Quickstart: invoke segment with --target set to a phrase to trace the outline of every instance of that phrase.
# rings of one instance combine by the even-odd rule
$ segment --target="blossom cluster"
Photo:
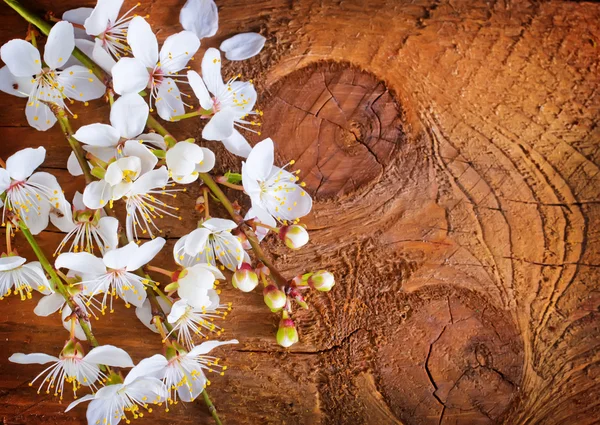
[[[0,57],[6,65],[0,69],[0,91],[28,99],[24,110],[29,125],[42,132],[59,123],[73,149],[66,165],[72,176],[85,176],[87,186],[68,200],[54,175],[37,170],[47,157],[44,147],[23,149],[0,163],[0,204],[7,235],[7,249],[0,259],[0,295],[18,294],[22,300],[30,299],[34,290],[42,294],[33,312],[40,317],[57,313],[70,336],[58,356],[41,353],[11,355],[11,362],[49,364],[30,384],[60,397],[85,387],[90,392],[69,405],[68,410],[88,400],[88,424],[113,424],[152,412],[152,404],[168,406],[197,399],[209,383],[206,372],[222,374],[227,368],[208,352],[217,347],[237,340],[198,342],[224,333],[218,322],[232,309],[231,303],[221,303],[219,284],[228,280],[240,291],[251,292],[262,282],[265,305],[282,316],[276,338],[281,347],[289,347],[300,339],[292,316],[294,304],[306,309],[305,290],[329,291],[334,285],[333,274],[320,269],[287,279],[274,267],[258,245],[272,233],[290,249],[297,250],[309,242],[308,230],[298,221],[312,210],[312,200],[291,163],[281,167],[275,165],[275,143],[268,138],[251,146],[243,134],[256,133],[262,113],[255,108],[258,95],[252,81],[222,77],[222,51],[227,61],[245,60],[261,52],[266,38],[256,33],[241,33],[204,52],[198,73],[190,66],[204,38],[214,36],[218,29],[218,9],[212,0],[188,0],[179,15],[183,30],[167,37],[160,46],[147,18],[135,14],[139,4],[122,14],[123,1],[99,0],[95,8],[70,9],[49,30],[42,60],[33,32],[27,40],[14,39],[0,47]],[[90,318],[99,319],[121,302],[135,309],[136,318],[161,338],[164,350],[135,364],[123,349],[110,345],[99,345],[93,336]],[[213,152],[190,138],[178,141],[155,120],[153,113],[169,123],[196,117],[203,125],[202,140],[221,143],[233,154],[244,158],[240,172],[213,177],[217,159]],[[197,228],[177,240],[172,249],[173,269],[165,269],[163,222],[183,219],[178,194],[193,184],[201,185],[204,195],[198,199],[196,209],[205,213]],[[75,101],[87,102],[104,97],[110,104],[109,123],[90,123],[71,131],[69,117],[77,118],[70,108]],[[51,225],[66,234],[55,250],[52,265],[33,238]],[[11,235],[19,229],[25,233],[39,261],[28,262],[11,247]],[[231,204],[218,185],[246,194],[245,213]],[[209,192],[228,208],[230,218],[211,217]],[[164,286],[150,275],[169,279]],[[93,346],[86,355],[84,339]]]

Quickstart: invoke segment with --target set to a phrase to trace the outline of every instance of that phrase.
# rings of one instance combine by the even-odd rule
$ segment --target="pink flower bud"
[[[299,225],[291,225],[282,227],[279,234],[280,239],[283,240],[288,248],[296,250],[307,244],[309,240],[309,235],[305,228]]]
[[[243,292],[249,292],[253,290],[257,286],[259,282],[258,277],[254,270],[248,265],[245,262],[234,274],[231,281],[233,286]]]
[[[286,294],[281,290],[274,285],[270,284],[264,288],[263,292],[265,304],[273,311],[277,311],[281,309],[286,305],[287,299]]]
[[[289,318],[287,312],[284,313],[280,322],[276,337],[277,343],[283,347],[287,348],[294,344],[298,342],[298,333],[293,320]]]
[[[335,282],[333,274],[329,272],[324,270],[320,270],[311,275],[308,281],[309,285],[314,288],[320,291],[326,292],[330,290],[334,286]]]

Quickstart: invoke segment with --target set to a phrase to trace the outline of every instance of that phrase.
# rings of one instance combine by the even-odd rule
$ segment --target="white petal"
[[[194,256],[205,249],[208,241],[208,238],[212,233],[210,229],[204,228],[198,228],[188,234],[186,238],[184,247],[185,253],[191,256]]]
[[[83,26],[87,18],[92,14],[93,8],[84,7],[80,7],[75,9],[69,10],[63,13],[62,18],[64,20],[80,26]],[[74,28],[75,39],[80,39],[89,38],[85,30],[78,28]]]
[[[134,367],[129,371],[124,382],[127,386],[138,378],[155,378],[162,379],[162,373],[168,364],[167,358],[160,354],[156,354],[148,358],[142,360]]]
[[[205,84],[203,80],[197,72],[191,70],[187,72],[188,81],[195,95],[198,99],[202,108],[206,110],[210,110],[213,108],[213,104],[212,99]]]
[[[87,208],[94,209],[99,209],[105,206],[112,197],[112,190],[110,184],[103,180],[99,181],[95,181],[88,184],[85,189],[83,195],[83,201]]]
[[[164,137],[156,133],[149,133],[147,134],[143,134],[139,135],[136,139],[140,140],[149,145],[155,148],[166,150],[167,146],[165,140],[164,142]]]
[[[273,168],[274,158],[274,149],[273,142],[269,137],[255,145],[248,157],[246,162],[248,174],[253,178],[263,181],[266,181],[270,175]],[[244,178],[241,182],[245,183]]]
[[[116,23],[119,11],[124,0],[98,0],[97,4],[90,16],[86,19],[84,24],[87,32],[90,35],[99,35],[105,31],[110,24]]]
[[[92,59],[104,70],[109,73],[112,73],[112,68],[115,66],[116,62],[112,55],[105,49],[104,44],[102,40],[97,37],[94,41],[91,54]],[[76,39],[77,46],[79,46]]]
[[[154,239],[139,246],[139,248],[135,254],[130,257],[127,266],[127,271],[134,271],[150,262],[162,249],[167,241],[163,238],[159,237]]]
[[[166,156],[166,161],[169,171],[176,175],[188,175],[195,171],[195,166],[203,160],[204,154],[202,148],[194,143],[184,141],[178,143],[167,151]]]
[[[187,356],[191,357],[195,357],[201,355],[207,354],[208,353],[215,348],[222,345],[233,344],[237,344],[240,342],[234,339],[233,340],[223,341],[207,341],[193,348],[187,355]]]
[[[110,114],[110,121],[113,127],[117,129],[120,136],[127,139],[132,139],[141,134],[144,130],[149,113],[149,107],[141,96],[137,93],[131,93],[122,96],[113,103]]]
[[[52,356],[42,353],[32,353],[30,354],[16,353],[9,356],[9,361],[20,364],[43,364],[51,362],[57,362],[60,360],[56,357]]]
[[[118,367],[127,368],[134,366],[132,359],[123,349],[110,345],[103,345],[92,349],[84,358],[85,361],[96,364],[101,364]]]
[[[34,87],[31,76],[25,77],[17,77],[12,74],[7,66],[3,66],[5,67],[0,68],[0,90],[6,93],[19,97],[27,98],[33,89]]]
[[[119,60],[112,69],[113,81],[113,87],[116,93],[120,94],[133,93],[138,93],[146,88],[149,81],[150,75],[143,61],[137,58],[132,58],[126,57]]]
[[[95,124],[84,125],[77,130],[74,135],[75,138],[82,143],[93,146],[106,147],[113,147],[115,149],[120,139],[119,131],[115,128],[106,124],[95,123]]]
[[[103,262],[106,267],[111,269],[118,270],[126,269],[127,266],[133,256],[137,255],[137,251],[140,249],[135,242],[131,242],[123,247],[106,252],[103,257]]]
[[[128,29],[127,42],[131,48],[134,57],[142,62],[145,66],[147,68],[153,69],[158,61],[158,45],[156,37],[151,28],[144,18],[137,16],[131,20]]]
[[[11,181],[10,179],[10,175],[6,169],[2,168],[0,168],[0,193],[2,193],[7,190],[10,186]]]
[[[34,313],[39,316],[45,317],[57,311],[65,304],[65,300],[62,295],[56,293],[52,293],[52,294],[42,297],[39,301],[34,310]]]
[[[168,396],[168,391],[164,383],[156,378],[140,378],[133,381],[134,382],[128,381],[127,376],[124,381],[128,383],[126,393],[128,396],[137,400],[143,400],[145,396],[149,400],[157,400],[158,403],[165,401]]]
[[[215,35],[218,29],[218,12],[216,4],[213,0],[188,0],[180,11],[180,23],[184,29],[194,32],[199,39],[207,37],[211,37]]]
[[[149,300],[147,298],[141,306],[136,308],[136,315],[141,322],[149,329],[155,333],[159,333],[157,329],[153,322],[152,308]],[[157,300],[162,309],[164,313],[169,314],[171,310],[171,305],[160,296]]]
[[[202,70],[202,78],[206,85],[208,90],[214,95],[216,95],[222,92],[225,85],[222,78],[221,71],[221,58],[219,50],[214,48],[209,48],[205,53],[201,64]]]
[[[168,176],[168,172],[165,166],[163,166],[158,169],[153,170],[139,177],[134,183],[131,189],[131,195],[144,194],[153,189],[166,186],[169,178]]]
[[[145,146],[137,140],[129,140],[124,143],[123,153],[127,156],[136,157],[140,159],[141,166],[140,171],[142,175],[154,169],[154,168],[158,161],[158,158]]]
[[[75,41],[73,25],[69,22],[65,21],[60,21],[54,25],[50,31],[45,47],[44,56],[44,61],[52,69],[56,69],[64,67],[67,61],[70,57],[75,46]]]
[[[160,64],[166,75],[174,74],[183,69],[187,64],[193,55],[195,55],[200,46],[200,41],[194,33],[189,31],[184,31],[168,36],[164,42],[160,52]]]
[[[65,412],[69,411],[80,403],[88,401],[93,400],[95,396],[92,394],[87,394],[79,398],[71,403],[69,405],[66,409]],[[89,423],[95,424],[96,422],[94,421],[92,422]]]
[[[7,256],[5,257],[0,257],[0,272],[2,271],[6,271],[14,269],[22,265],[26,262],[26,259],[22,257],[18,256]]]
[[[85,205],[83,203],[83,194],[78,191],[76,191],[75,195],[74,195],[72,204],[75,210],[77,211],[81,211],[86,209]]]
[[[128,157],[123,157],[112,163],[108,166],[104,178],[104,180],[111,185],[114,186],[122,183],[125,171],[133,172],[136,177],[141,173],[141,162],[140,158],[133,156]],[[118,198],[117,194],[113,192],[113,199]]]
[[[51,110],[46,104],[36,101],[28,102],[25,111],[27,120],[29,125],[34,128],[40,131],[45,131],[51,128],[55,124],[57,120],[54,114]]]
[[[234,229],[238,226],[234,221],[226,219],[218,218],[212,218],[202,223],[202,226],[214,232],[229,231]]]
[[[217,140],[219,141],[229,137],[233,134],[234,128],[234,120],[240,116],[233,108],[225,108],[215,114],[205,126],[202,132],[202,138],[206,140]]]
[[[7,66],[12,74],[18,77],[31,77],[40,73],[42,68],[41,65],[41,60],[39,52],[33,45],[24,40],[18,39],[13,39],[3,45],[0,49],[0,56]]]
[[[96,99],[102,97],[106,91],[106,87],[94,74],[90,73],[89,69],[79,65],[75,65],[67,68],[60,72],[57,79],[58,83],[64,87],[64,94],[71,99],[83,102]]]
[[[87,252],[80,252],[78,253],[63,253],[58,256],[55,262],[56,269],[63,268],[86,274],[97,275],[106,273],[106,268],[102,260]]]
[[[93,53],[94,47],[94,42],[88,39],[89,35],[88,37],[82,29],[75,28],[75,47],[79,48],[86,56],[91,57]],[[66,68],[75,65],[84,66],[78,59],[71,55],[71,56],[64,65],[61,66],[61,68]],[[79,38],[78,32],[82,32],[85,38]]]
[[[234,95],[229,102],[229,106],[233,107],[238,114],[238,119],[241,118],[252,111],[257,99],[257,95],[256,90],[253,84],[249,82],[235,81],[229,84]],[[233,102],[234,98],[238,103]]]
[[[258,54],[264,46],[266,38],[259,34],[250,32],[251,33],[244,33],[238,34],[222,42],[220,50],[224,52],[227,59],[232,60],[244,60],[252,57]]]
[[[187,299],[181,299],[174,303],[168,316],[166,320],[170,323],[176,323],[179,318],[185,314],[188,308]]]
[[[67,169],[71,175],[75,176],[79,176],[83,174],[83,171],[80,165],[74,152],[71,152],[68,159],[67,164]]]
[[[11,178],[18,181],[22,181],[28,178],[45,160],[46,151],[44,147],[39,147],[37,148],[29,148],[23,149],[10,156],[6,161],[6,168]]]
[[[235,155],[242,157],[247,158],[250,153],[252,148],[248,142],[242,134],[234,128],[233,132],[230,136],[223,139],[221,141],[227,150]]]
[[[158,115],[165,120],[171,120],[172,117],[183,115],[185,111],[179,88],[173,79],[169,78],[165,78],[159,87],[157,96],[156,105]]]
[[[97,228],[104,245],[101,249],[106,250],[116,249],[118,245],[118,230],[119,222],[116,218],[112,217],[103,217],[99,219]]]
[[[210,149],[206,148],[201,148],[203,152],[204,158],[200,163],[196,165],[195,171],[199,173],[207,173],[213,169],[215,165],[216,161],[215,155]]]

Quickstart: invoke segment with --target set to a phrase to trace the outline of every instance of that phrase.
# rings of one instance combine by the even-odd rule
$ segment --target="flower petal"
[[[45,317],[57,311],[65,304],[65,300],[62,295],[57,293],[53,293],[48,295],[41,298],[35,308],[34,313],[38,316]]]
[[[135,138],[143,132],[149,113],[149,107],[141,96],[137,93],[130,93],[122,96],[113,103],[110,114],[110,121],[113,127],[118,130],[120,136],[127,139],[131,139]]]
[[[68,10],[63,13],[62,18],[65,21],[70,22],[79,26],[83,26],[91,14],[94,8],[84,7],[79,7],[79,8]],[[74,28],[75,39],[86,39],[90,38],[84,30],[79,28]]]
[[[106,31],[111,22],[114,24],[117,20],[118,14],[124,0],[98,0],[97,4],[90,16],[85,20],[84,25],[88,34],[96,36],[101,34]]]
[[[250,153],[252,148],[248,142],[242,134],[234,128],[233,133],[228,137],[222,139],[221,141],[227,150],[235,155],[242,157],[247,158]]]
[[[84,144],[101,147],[116,147],[120,139],[119,131],[115,128],[106,124],[94,123],[96,124],[91,124],[82,126],[75,132],[74,137],[79,141]]]
[[[29,78],[40,73],[42,69],[41,64],[41,58],[38,50],[31,44],[25,40],[17,39],[13,39],[3,45],[0,49],[0,57],[9,69],[12,74],[18,77],[27,77]]]
[[[74,152],[71,152],[68,159],[67,164],[67,169],[72,176],[78,176],[83,175],[83,171],[80,165]]]
[[[83,102],[96,99],[102,97],[106,91],[106,87],[89,69],[79,65],[73,65],[60,72],[57,79],[58,83],[64,87],[64,94],[71,99]]]
[[[244,60],[252,57],[258,54],[264,46],[266,38],[257,33],[250,32],[248,33],[244,33],[238,34],[222,42],[219,49],[224,52],[227,59],[230,60]]]
[[[190,174],[195,171],[196,164],[199,164],[204,158],[204,153],[201,147],[193,143],[185,141],[177,143],[166,152],[166,161],[168,169],[175,175],[181,176]]]
[[[185,253],[191,256],[196,256],[197,254],[205,249],[208,241],[208,238],[212,233],[210,229],[201,227],[201,228],[196,229],[189,233],[186,238],[184,248]]]
[[[252,178],[265,182],[270,175],[273,168],[274,160],[274,147],[273,142],[269,137],[255,145],[248,157],[246,163],[247,174]],[[245,178],[241,181],[245,184]]]
[[[129,371],[124,381],[125,385],[129,385],[137,379],[142,378],[156,378],[161,379],[165,376],[162,373],[168,364],[167,358],[160,354],[156,354],[148,358],[142,360],[134,367]]]
[[[43,146],[36,148],[29,148],[23,149],[10,156],[6,161],[6,169],[13,180],[22,181],[28,178],[45,160],[46,150]]]
[[[81,273],[93,275],[97,275],[106,273],[106,267],[101,259],[87,252],[81,252],[77,253],[63,253],[58,256],[55,262],[55,266],[57,269],[64,268]]]
[[[141,307],[137,307],[135,311],[137,317],[140,321],[143,324],[154,333],[159,333],[156,327],[153,322],[152,308],[149,300],[146,299]],[[159,304],[162,308],[164,313],[169,314],[171,310],[171,305],[161,297],[158,297],[157,300]]]
[[[60,21],[53,26],[50,31],[48,37],[45,47],[44,56],[44,62],[52,69],[56,69],[64,67],[71,55],[75,46],[75,41],[73,25],[69,22],[65,21]]]
[[[96,38],[93,44],[91,55],[92,59],[104,70],[109,73],[112,73],[112,68],[115,66],[116,62],[112,55],[105,49],[102,39]],[[78,44],[76,39],[76,45]]]
[[[0,193],[2,193],[7,190],[10,186],[11,181],[10,179],[10,175],[6,169],[2,168],[0,168]]]
[[[215,140],[219,141],[229,137],[233,134],[234,128],[234,120],[240,116],[233,108],[225,108],[215,114],[205,126],[202,132],[202,138],[206,140]]]
[[[123,247],[117,249],[111,250],[105,253],[102,260],[106,267],[115,270],[119,270],[126,269],[128,264],[133,256],[137,255],[137,253],[140,248],[135,242],[131,242]]]
[[[111,185],[102,179],[101,181],[95,181],[88,184],[85,189],[83,195],[83,201],[86,206],[91,209],[99,209],[105,206],[112,197],[112,192]]]
[[[165,120],[171,120],[172,117],[183,115],[185,112],[183,101],[181,99],[181,94],[177,85],[173,79],[169,78],[165,78],[162,82],[158,89],[156,104],[158,115]]]
[[[229,231],[234,229],[238,226],[234,221],[226,219],[218,218],[212,218],[202,222],[202,226],[214,232]]]
[[[202,108],[206,110],[211,110],[213,107],[213,101],[203,80],[197,72],[191,70],[187,72],[188,81],[195,95],[198,99]]]
[[[73,408],[79,404],[87,401],[94,400],[95,396],[96,395],[91,394],[87,394],[69,404],[65,411],[66,412],[70,411]],[[96,423],[94,420],[93,422],[89,422],[94,424]]]
[[[198,50],[200,46],[200,41],[196,35],[190,31],[181,31],[166,38],[160,51],[160,60],[161,68],[165,71],[166,75],[174,74],[183,69]]]
[[[113,87],[116,93],[121,94],[134,93],[138,93],[147,87],[150,75],[143,61],[137,58],[122,58],[112,67],[113,83]]]
[[[20,364],[43,364],[51,362],[58,362],[59,360],[57,357],[48,355],[43,353],[32,353],[30,354],[16,353],[9,356],[9,361]]]
[[[204,158],[200,163],[196,165],[195,171],[199,173],[207,173],[213,169],[215,165],[216,161],[215,155],[210,149],[206,148],[201,148],[203,152]]]
[[[45,131],[51,128],[55,124],[57,120],[54,114],[51,110],[46,104],[36,101],[28,102],[25,111],[27,120],[29,125],[34,128],[40,131]]]
[[[128,29],[127,42],[131,48],[134,57],[143,63],[146,68],[154,69],[158,61],[158,45],[156,37],[151,28],[144,18],[137,16],[131,20]]]
[[[158,161],[158,158],[145,146],[137,140],[129,140],[124,143],[123,153],[127,156],[136,157],[140,159],[141,166],[140,171],[142,175],[154,169],[154,168]]]
[[[193,348],[186,356],[189,357],[195,357],[201,355],[207,354],[215,348],[219,346],[230,344],[237,344],[240,342],[234,339],[233,340],[223,341],[207,341]]]
[[[225,86],[221,73],[221,56],[219,50],[214,48],[209,48],[205,53],[201,64],[202,74],[202,78],[206,85],[208,90],[214,95],[216,95],[222,92]]]
[[[134,365],[132,360],[128,353],[122,349],[111,345],[104,345],[93,348],[84,358],[84,360],[91,363],[126,368],[133,367]]]
[[[17,77],[12,74],[7,66],[0,68],[0,90],[11,95],[24,98],[28,98],[34,87],[31,76],[25,77]]]
[[[156,133],[150,133],[146,134],[142,134],[135,138],[143,142],[143,143],[147,144],[154,148],[163,149],[161,150],[166,150],[167,146],[165,140],[164,142],[164,137]]]
[[[150,262],[162,249],[167,241],[163,238],[159,237],[154,239],[139,246],[139,249],[128,259],[127,270],[130,271],[134,271]]]
[[[5,271],[12,270],[22,265],[26,262],[26,259],[22,257],[18,256],[10,255],[12,256],[0,257],[0,271]]]
[[[194,32],[199,39],[207,37],[211,37],[215,35],[218,29],[218,10],[214,0],[188,0],[180,11],[180,23],[184,29]]]
[[[133,184],[131,191],[131,195],[144,194],[153,189],[166,186],[169,178],[167,168],[163,166],[140,176]]]
[[[103,251],[114,249],[116,249],[118,245],[118,230],[119,222],[117,218],[111,217],[106,216],[99,219],[97,229],[101,239],[104,244],[102,248]]]

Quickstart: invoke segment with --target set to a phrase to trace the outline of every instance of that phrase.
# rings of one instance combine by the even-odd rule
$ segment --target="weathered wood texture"
[[[263,133],[276,139],[281,162],[295,158],[317,203],[307,222],[312,230],[311,245],[294,256],[270,240],[276,262],[289,275],[318,266],[334,270],[339,282],[331,293],[311,297],[312,309],[299,315],[301,343],[286,352],[272,341],[277,320],[263,308],[260,294],[244,295],[225,287],[222,297],[235,303],[224,337],[237,337],[242,344],[223,352],[230,369],[224,378],[213,379],[212,394],[225,423],[352,424],[600,424],[599,228],[600,5],[591,3],[507,1],[440,1],[220,0],[220,33],[202,46],[214,46],[235,32],[257,30],[269,39],[261,55],[245,63],[228,64],[225,70],[254,78],[262,91],[259,106],[265,111]],[[26,385],[39,367],[8,364],[10,352],[58,351],[65,335],[55,317],[42,320],[32,315],[33,304],[12,299],[1,302],[0,414],[6,423],[84,423],[83,408],[65,415],[55,399],[38,396]],[[64,170],[68,149],[57,128],[43,134],[27,128],[20,100],[1,94],[2,158],[25,146],[47,146],[47,166],[55,169],[70,193],[83,182],[70,180]],[[160,349],[159,342],[123,306],[115,314],[93,325],[100,341],[117,342],[137,360]],[[163,0],[141,5],[162,38],[178,30],[178,14],[184,0]],[[150,423],[211,423],[204,407],[195,403],[152,414]],[[0,42],[23,36],[27,26],[6,6],[0,6]],[[187,210],[183,223],[165,223],[169,244],[191,229],[197,217]],[[97,101],[87,108],[76,107],[82,122],[107,121],[107,107]],[[37,10],[53,9],[56,13],[94,1],[26,1]],[[169,126],[180,138],[199,136],[200,122],[190,122]],[[240,163],[214,144],[205,144],[218,150],[225,170]],[[50,252],[60,237],[50,232],[40,239]],[[179,202],[190,207],[198,191],[196,187]],[[165,251],[164,266],[173,265]]]

